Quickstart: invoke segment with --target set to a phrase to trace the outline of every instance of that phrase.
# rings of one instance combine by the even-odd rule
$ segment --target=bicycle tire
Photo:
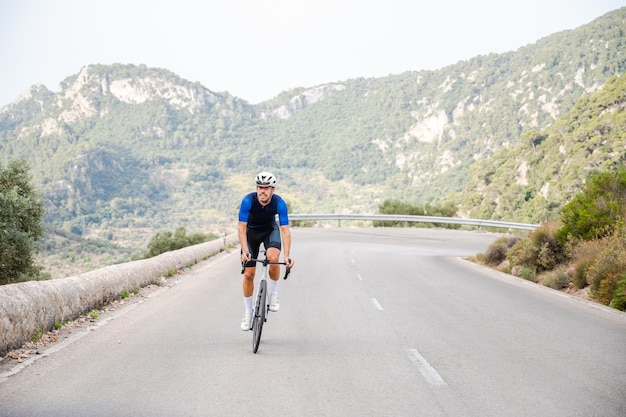
[[[267,288],[267,284],[264,280],[260,282],[255,308],[252,326],[253,332],[253,353],[257,353],[260,342],[263,325],[266,319],[266,308]]]

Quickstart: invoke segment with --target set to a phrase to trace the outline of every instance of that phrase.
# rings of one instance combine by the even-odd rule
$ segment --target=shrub
[[[626,226],[609,237],[582,243],[573,251],[576,263],[576,274],[575,285],[579,286],[584,283],[590,285],[590,293],[593,298],[605,305],[609,305],[615,297],[621,297],[617,287],[626,272]]]
[[[538,272],[550,270],[565,261],[567,258],[565,247],[556,237],[556,233],[558,229],[555,223],[547,223],[531,232],[527,238],[519,239],[509,250],[507,254],[507,258],[513,266],[521,266],[535,269]]]
[[[581,289],[589,285],[587,278],[589,268],[602,251],[604,247],[601,240],[593,240],[591,241],[581,242],[572,249],[572,258],[575,270],[574,283],[575,287]]]
[[[569,287],[571,280],[565,268],[562,267],[548,272],[543,275],[542,280],[543,285],[548,287],[558,290]]]
[[[528,267],[523,267],[520,275],[522,278],[533,282],[537,282],[536,276],[537,274],[536,268]]]
[[[626,168],[622,168],[615,172],[598,172],[592,173],[585,183],[582,193],[577,195],[574,199],[563,207],[561,217],[563,224],[557,235],[561,242],[568,240],[590,240],[609,236],[616,230],[624,226],[626,211]]]
[[[379,214],[411,215],[443,217],[454,217],[456,214],[456,208],[451,204],[434,205],[428,204],[412,204],[398,200],[385,200],[379,207]],[[398,221],[373,221],[373,227],[404,227],[406,222]],[[455,229],[459,228],[459,225],[449,224],[451,225],[440,225],[443,227]],[[417,226],[424,225],[417,222],[411,222],[409,226]]]
[[[617,283],[616,288],[611,305],[614,308],[622,311],[626,311],[626,271]]]
[[[44,328],[42,324],[39,324],[34,330],[32,337],[32,342],[36,343],[40,341],[44,333]]]
[[[508,250],[520,239],[516,237],[501,237],[491,244],[484,255],[484,263],[492,266],[496,266],[501,264],[506,258]]]
[[[215,234],[209,234],[195,233],[191,235],[187,235],[186,229],[182,227],[177,228],[173,234],[169,231],[165,232],[159,232],[152,238],[148,244],[148,250],[144,256],[146,258],[156,256],[162,253],[179,249],[201,243],[218,238]]]
[[[557,239],[556,235],[559,229],[560,223],[554,222],[544,224],[530,233],[529,237],[537,251],[536,264],[539,270],[550,270],[565,261],[567,257],[564,244]]]
[[[314,227],[316,223],[312,220],[290,220],[291,224],[292,227],[296,227],[309,228]]]
[[[479,263],[482,264],[487,264],[486,257],[487,256],[483,253],[479,253],[477,254],[468,258],[469,259],[473,262]]]
[[[536,265],[536,261],[537,255],[535,248],[532,242],[529,238],[522,238],[513,245],[509,250],[506,257],[510,262],[512,266],[532,267]]]
[[[575,265],[575,273],[572,281],[575,288],[580,289],[585,288],[588,284],[586,278],[586,271],[592,261],[587,259],[582,261],[581,261]]]

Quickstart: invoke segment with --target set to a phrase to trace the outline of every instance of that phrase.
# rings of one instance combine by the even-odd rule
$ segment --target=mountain
[[[619,77],[611,77],[599,92],[581,97],[570,111],[562,116],[550,126],[540,131],[530,130],[523,133],[520,144],[500,148],[493,157],[472,164],[469,171],[469,178],[463,191],[453,199],[460,203],[470,217],[502,219],[513,217],[523,222],[542,222],[558,216],[562,206],[580,192],[582,186],[590,171],[614,171],[626,165],[626,73]]]
[[[543,131],[569,112],[580,99],[599,91],[611,77],[623,74],[626,68],[625,47],[626,8],[621,8],[576,29],[557,33],[512,52],[480,56],[434,71],[415,71],[379,78],[363,78],[287,91],[268,102],[252,105],[225,92],[215,92],[198,83],[192,83],[167,70],[130,65],[88,65],[62,82],[58,93],[36,85],[24,96],[0,110],[0,148],[5,162],[22,157],[30,162],[34,183],[42,188],[47,206],[46,221],[50,228],[69,236],[98,239],[129,248],[143,246],[154,231],[182,226],[218,233],[234,231],[234,220],[241,197],[251,189],[253,175],[260,170],[273,170],[280,182],[278,192],[289,201],[292,212],[374,212],[385,199],[395,198],[415,202],[436,202],[452,198],[464,211],[489,218],[505,216],[492,206],[477,210],[462,196],[478,189],[473,166],[503,152],[518,152],[526,131]],[[510,213],[510,221],[529,217],[525,214]],[[575,191],[581,179],[562,186]],[[549,204],[560,206],[556,193]]]

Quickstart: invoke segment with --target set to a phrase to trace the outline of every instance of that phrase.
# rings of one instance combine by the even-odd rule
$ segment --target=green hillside
[[[614,171],[626,165],[626,75],[609,79],[603,89],[594,94],[582,96],[569,113],[565,114],[543,131],[529,130],[521,135],[522,144],[501,148],[493,157],[473,164],[469,171],[470,177],[463,192],[454,197],[453,201],[461,201],[469,217],[480,218],[508,219],[513,218],[525,222],[542,222],[558,217],[561,207],[579,193],[585,180],[592,171]]]
[[[0,110],[0,151],[4,162],[24,158],[30,164],[34,184],[42,189],[46,204],[46,223],[51,233],[45,247],[69,271],[81,262],[94,266],[126,260],[135,252],[142,251],[154,232],[185,227],[189,230],[221,234],[234,231],[234,220],[241,196],[250,189],[253,175],[260,170],[271,170],[280,178],[279,193],[288,200],[293,212],[354,213],[374,212],[387,198],[416,203],[451,201],[461,207],[460,214],[517,221],[541,220],[554,214],[581,185],[585,168],[619,160],[619,144],[604,153],[590,152],[578,168],[558,176],[540,157],[550,143],[561,145],[557,140],[540,139],[532,135],[555,136],[544,129],[569,129],[567,123],[607,81],[626,72],[625,39],[626,8],[621,8],[574,30],[557,33],[512,52],[480,56],[434,71],[416,71],[379,78],[361,78],[312,87],[299,87],[258,105],[180,78],[168,70],[130,65],[90,65],[64,80],[58,93],[34,85],[28,95]],[[511,180],[522,165],[527,172],[527,184]],[[525,204],[517,206],[507,200],[516,200],[520,186]],[[602,136],[598,143],[615,142]]]

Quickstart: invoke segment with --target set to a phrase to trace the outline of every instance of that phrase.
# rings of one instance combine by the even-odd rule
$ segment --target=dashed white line
[[[426,380],[426,381],[432,385],[441,386],[446,386],[447,384],[435,369],[428,362],[416,349],[409,349],[408,356],[411,361],[417,366],[420,372]]]
[[[358,273],[357,272],[357,277],[361,282],[363,280],[362,276]]]
[[[375,308],[380,311],[383,311],[384,309],[381,304],[380,304],[376,298],[371,298],[371,301],[374,307]]]

